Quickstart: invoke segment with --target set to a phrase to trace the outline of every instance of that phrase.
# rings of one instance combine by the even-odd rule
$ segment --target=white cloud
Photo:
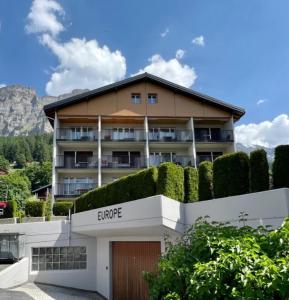
[[[6,87],[6,84],[2,83],[0,83],[0,88]]]
[[[159,35],[163,38],[166,37],[170,31],[169,28],[167,28]]]
[[[175,58],[171,59],[167,61],[163,59],[161,55],[155,54],[148,60],[149,64],[145,67],[136,73],[139,74],[146,72],[150,73],[168,80],[180,85],[190,88],[194,83],[197,77],[195,70],[187,65],[181,63]]]
[[[260,99],[256,102],[257,106],[259,106],[263,104],[269,100],[266,99]]]
[[[192,44],[194,44],[200,46],[205,46],[205,40],[204,36],[201,35],[201,36],[196,37],[192,40]]]
[[[56,41],[48,35],[43,35],[42,39],[42,43],[50,48],[52,52],[56,55],[59,61],[59,64],[46,86],[46,92],[50,95],[57,95],[69,92],[76,88],[83,88],[92,89],[100,87],[122,79],[125,77],[126,71],[126,61],[124,56],[117,50],[113,52],[105,45],[101,47],[96,40],[89,40],[74,38],[65,43],[60,43]]]
[[[25,28],[28,33],[48,33],[54,36],[58,35],[61,31],[65,30],[63,24],[56,18],[64,15],[64,10],[58,2],[54,0],[34,0],[30,9],[28,16],[28,23]]]
[[[249,123],[251,124],[237,126],[235,129],[236,138],[237,142],[244,144],[246,146],[258,145],[266,147],[274,147],[280,144],[289,144],[289,116],[285,114],[281,114],[273,119],[272,121],[265,121],[257,124],[255,123]]]
[[[182,59],[183,58],[185,54],[185,50],[181,49],[178,49],[176,52],[176,58],[178,59]]]

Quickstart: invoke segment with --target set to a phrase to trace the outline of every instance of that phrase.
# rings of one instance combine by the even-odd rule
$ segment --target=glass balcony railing
[[[97,183],[59,183],[55,186],[57,186],[56,197],[65,197],[67,198],[72,197],[76,197],[84,193],[85,193],[94,188],[97,187]]]
[[[101,167],[104,168],[144,168],[145,166],[145,160],[143,156],[132,156],[124,155],[120,156],[108,155],[103,155],[101,161]]]
[[[187,142],[192,141],[192,132],[188,130],[170,129],[149,129],[149,141],[154,142]]]
[[[211,130],[207,129],[208,130],[202,129],[195,128],[195,141],[198,142],[233,142],[234,140],[233,135],[233,131],[231,130],[225,130],[218,128],[212,128]]]
[[[188,156],[176,155],[172,156],[174,157],[160,156],[150,156],[150,166],[158,166],[162,163],[167,162],[172,162],[185,167],[186,166],[193,166],[193,163],[192,156]]]
[[[76,127],[72,128],[61,128],[57,129],[56,135],[56,139],[58,140],[67,141],[96,141],[97,139],[98,134],[97,132],[97,128],[91,128],[93,127],[85,128],[79,127]]]
[[[103,129],[101,135],[102,140],[105,141],[145,141],[145,135],[144,130],[140,129],[130,128],[129,128],[121,130],[117,129],[118,130],[112,129]]]
[[[197,155],[197,164],[198,166],[201,162],[205,161],[208,161],[213,162],[215,159],[221,155],[223,154],[217,154],[215,155]]]
[[[58,155],[56,158],[56,164],[55,166],[59,168],[97,168],[98,164],[98,160],[97,156],[90,156],[78,158],[62,155]]]

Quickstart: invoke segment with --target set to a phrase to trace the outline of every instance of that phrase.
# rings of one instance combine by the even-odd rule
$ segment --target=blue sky
[[[247,112],[239,124],[256,123],[273,119],[282,114],[289,115],[289,0],[215,0],[149,1],[41,0],[36,0],[38,5],[29,17],[32,7],[32,1],[0,0],[0,84],[8,85],[18,83],[34,87],[40,95],[64,92],[74,88],[96,87],[110,81],[118,80],[144,70],[166,73],[167,79],[178,80],[193,89],[245,108]],[[53,9],[48,11],[48,24],[43,24],[45,18],[35,19],[42,4],[52,2]],[[68,56],[81,52],[85,48],[83,54],[73,58]],[[183,49],[175,59],[177,49]],[[56,24],[61,28],[52,28]],[[83,61],[88,65],[82,66]],[[52,25],[51,20],[57,22]]]

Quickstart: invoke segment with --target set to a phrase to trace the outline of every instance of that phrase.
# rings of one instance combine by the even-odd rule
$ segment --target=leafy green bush
[[[158,175],[158,171],[156,167],[152,167],[147,169],[125,177],[123,177],[105,186],[95,189],[84,194],[77,198],[75,203],[76,207],[76,212],[79,212],[102,207],[130,201],[155,195],[156,191],[156,183]]]
[[[200,163],[198,171],[199,175],[198,191],[199,195],[199,200],[209,200],[213,198],[213,166],[212,162],[206,161],[204,161]]]
[[[198,201],[198,170],[195,168],[191,167],[188,167],[184,168],[184,180],[185,198],[185,202],[191,202]]]
[[[170,198],[174,199],[178,201],[184,201],[184,171],[183,167],[180,166],[170,162],[165,162],[167,163],[162,163],[159,168],[158,174],[157,187],[157,194],[162,194]]]
[[[26,202],[25,211],[26,216],[29,217],[43,217],[45,214],[45,202],[41,201],[37,201],[31,200]]]
[[[7,171],[9,170],[10,166],[10,164],[8,160],[6,160],[4,156],[0,155],[0,169]]]
[[[4,208],[4,213],[0,218],[12,218],[17,217],[17,202],[14,200],[10,200],[10,202],[9,200],[5,209]]]
[[[69,210],[71,210],[73,206],[73,202],[71,201],[58,201],[60,202],[55,202],[53,205],[53,215],[58,216],[68,216],[69,214]]]
[[[159,261],[156,273],[145,273],[145,279],[149,282],[150,299],[193,299],[197,300],[210,299],[218,300],[227,299],[289,299],[289,287],[288,283],[289,277],[288,266],[289,244],[289,218],[285,221],[281,227],[273,231],[269,231],[265,227],[261,227],[256,230],[248,226],[240,228],[219,223],[211,224],[202,219],[197,222],[177,243],[166,243],[166,251]]]
[[[238,195],[245,194],[249,192],[249,159],[247,154],[243,152],[238,152],[236,153],[228,154],[220,156],[214,161],[213,166],[213,181],[214,197],[217,198]]]
[[[275,159],[273,165],[273,184],[274,188],[279,188],[288,187],[289,189],[289,145],[280,145],[275,148]]]
[[[255,192],[264,191],[269,189],[269,168],[266,151],[262,149],[257,149],[259,150],[252,151],[250,154],[250,190],[251,192]]]

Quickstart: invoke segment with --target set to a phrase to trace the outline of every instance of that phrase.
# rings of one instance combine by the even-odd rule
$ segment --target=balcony
[[[218,128],[195,128],[195,141],[198,142],[207,142],[211,143],[226,142],[233,142],[234,140],[233,135],[233,131],[231,130],[225,130]]]
[[[58,128],[56,134],[56,139],[59,141],[96,141],[98,136],[97,132],[97,128],[89,127],[75,127],[71,128]]]
[[[149,128],[149,141],[154,142],[188,142],[192,141],[192,132],[188,130],[172,129],[167,129],[163,128],[159,129],[155,129],[151,128],[150,130]]]
[[[222,153],[217,153],[213,152],[211,155],[211,153],[205,154],[197,154],[197,164],[198,166],[201,162],[206,161],[212,162],[218,157],[222,155]]]
[[[145,139],[145,135],[144,130],[140,129],[130,128],[126,128],[122,129],[103,129],[101,134],[102,136],[101,137],[103,141],[144,141]]]
[[[171,157],[164,155],[152,156],[151,154],[150,159],[150,166],[158,166],[162,163],[167,162],[172,162],[178,165],[180,165],[184,167],[189,166],[193,166],[193,163],[192,156],[174,155]]]
[[[82,194],[87,192],[92,189],[97,187],[97,183],[58,183],[57,185],[56,183],[57,191],[56,198],[71,198],[76,197]]]
[[[113,168],[120,169],[139,168],[144,168],[145,166],[145,160],[143,156],[122,155],[117,156],[111,155],[103,155],[102,158],[101,164],[102,168]]]
[[[98,160],[97,156],[82,156],[81,158],[62,155],[58,155],[56,158],[56,163],[55,167],[60,168],[74,169],[75,168],[83,169],[88,168],[97,168],[98,166]]]

